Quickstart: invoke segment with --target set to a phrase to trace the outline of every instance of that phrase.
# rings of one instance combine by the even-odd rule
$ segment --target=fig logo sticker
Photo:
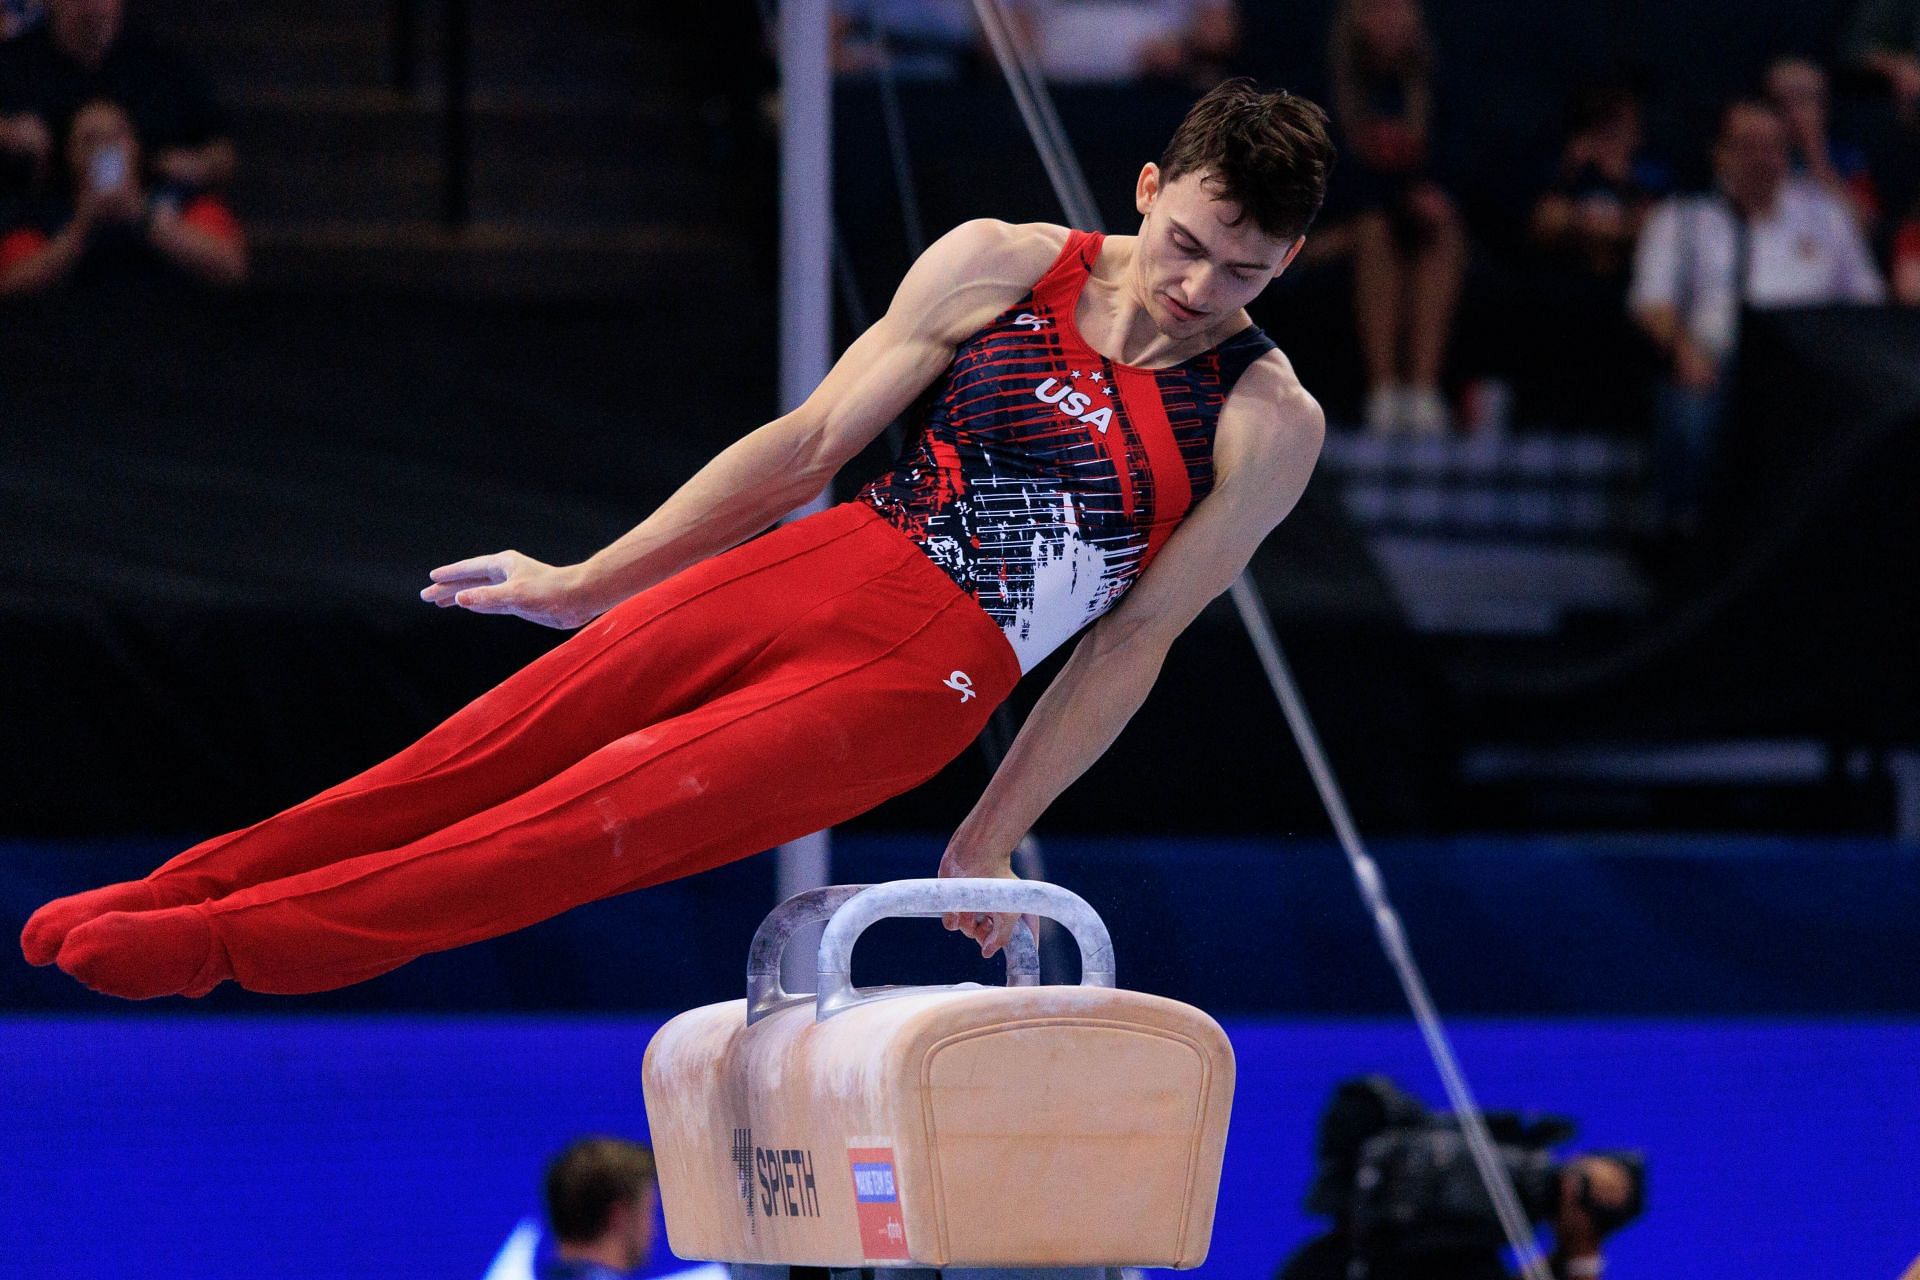
[[[956,670],[945,680],[943,684],[960,692],[962,704],[974,697],[978,696],[973,687],[971,679],[964,671]]]
[[[883,1140],[865,1139],[873,1145],[848,1148],[863,1256],[869,1262],[910,1260],[892,1147]]]

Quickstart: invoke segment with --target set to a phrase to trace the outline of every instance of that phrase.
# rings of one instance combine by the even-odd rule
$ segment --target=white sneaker
[[[1367,396],[1363,413],[1363,424],[1369,434],[1384,437],[1399,434],[1405,423],[1405,389],[1393,384],[1380,384],[1371,388]]]
[[[1406,388],[1402,400],[1402,415],[1405,426],[1417,437],[1436,437],[1448,434],[1451,429],[1451,417],[1445,400],[1436,387],[1430,385]]]

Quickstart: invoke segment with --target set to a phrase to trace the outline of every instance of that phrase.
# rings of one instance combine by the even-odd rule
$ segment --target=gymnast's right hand
[[[431,570],[432,585],[422,590],[420,598],[441,608],[457,606],[479,613],[507,614],[561,630],[582,626],[600,612],[583,604],[583,565],[551,566],[516,551],[511,550],[467,559]]]

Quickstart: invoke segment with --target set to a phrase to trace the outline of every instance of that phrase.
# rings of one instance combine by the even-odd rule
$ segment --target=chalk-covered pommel
[[[1039,960],[1036,940],[1024,916],[1036,915],[1054,919],[1067,928],[1080,948],[1083,986],[1112,987],[1116,981],[1111,937],[1096,911],[1075,893],[1045,882],[994,878],[932,878],[895,881],[867,887],[848,898],[832,914],[819,946],[816,1017],[823,1020],[878,994],[859,991],[851,983],[851,955],[861,934],[878,920],[895,917],[938,917],[950,912],[963,914],[1018,913],[1023,914],[1007,950],[1007,986],[1038,986]]]

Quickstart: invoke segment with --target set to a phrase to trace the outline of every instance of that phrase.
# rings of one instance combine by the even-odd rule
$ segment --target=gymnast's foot
[[[77,927],[109,912],[137,912],[149,910],[161,905],[151,886],[145,879],[118,883],[57,899],[41,907],[28,920],[21,935],[21,947],[26,960],[35,967],[54,963],[67,936]]]
[[[233,975],[226,950],[214,933],[206,903],[165,909],[137,912],[111,912],[74,928],[58,952],[58,966],[86,986],[103,993],[129,999],[147,999],[167,995],[203,996]]]

